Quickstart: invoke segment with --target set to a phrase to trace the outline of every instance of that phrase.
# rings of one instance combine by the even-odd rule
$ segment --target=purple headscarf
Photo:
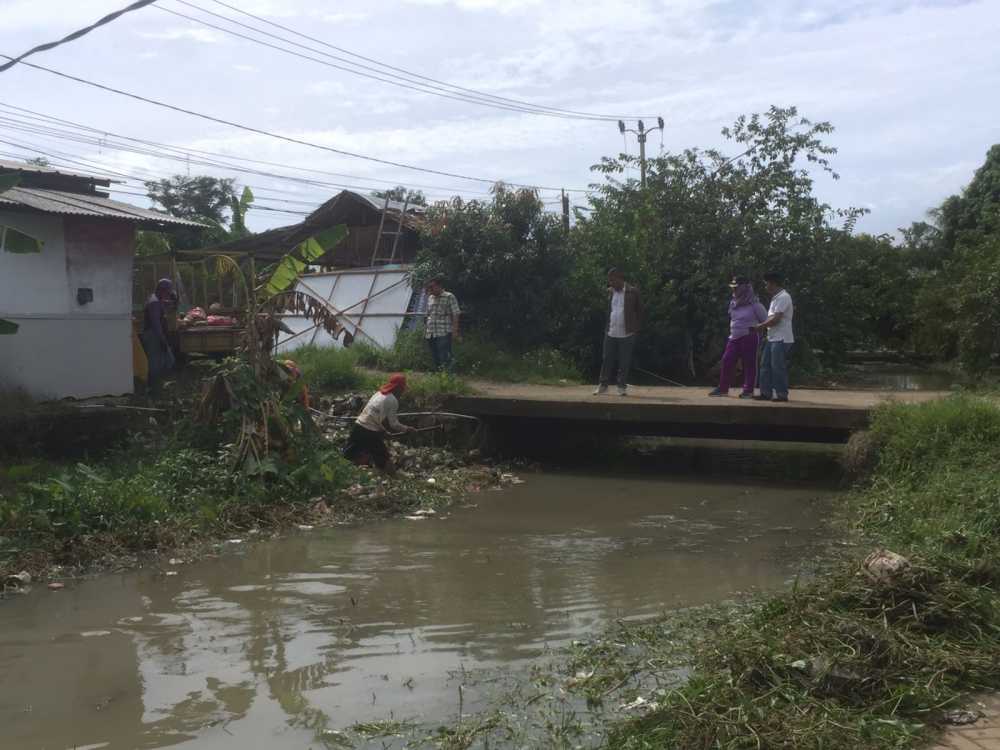
[[[734,289],[733,296],[730,302],[730,308],[733,308],[748,305],[753,305],[759,301],[750,282],[738,284]]]

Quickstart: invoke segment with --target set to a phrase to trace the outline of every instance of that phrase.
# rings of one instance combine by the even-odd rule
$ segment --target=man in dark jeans
[[[436,278],[428,281],[426,285],[428,296],[427,318],[425,328],[425,336],[431,352],[435,370],[450,370],[452,361],[452,340],[460,340],[459,320],[461,312],[457,300],[453,294],[444,290],[440,279]]]
[[[792,298],[784,287],[782,275],[774,271],[764,275],[767,291],[771,298],[767,318],[756,328],[762,333],[766,333],[766,340],[762,352],[759,373],[759,394],[753,400],[764,401],[785,402],[789,401],[789,384],[787,368],[787,361],[794,342],[793,326],[794,308]]]
[[[594,395],[605,395],[617,365],[617,375],[616,379],[619,396],[627,396],[627,381],[637,333],[640,329],[643,311],[638,289],[626,283],[623,273],[617,269],[611,269],[608,274],[608,320],[605,331],[602,368],[598,387],[594,390]]]

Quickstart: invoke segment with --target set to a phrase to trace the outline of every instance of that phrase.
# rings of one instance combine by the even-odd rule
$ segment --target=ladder
[[[404,228],[403,222],[407,213],[409,202],[409,194],[405,199],[402,210],[395,220],[397,225],[395,231],[385,231],[385,221],[388,213],[390,200],[387,194],[385,199],[371,261],[371,267],[381,263],[390,264],[395,262],[399,240]],[[392,237],[391,253],[388,257],[380,256],[383,238]]]

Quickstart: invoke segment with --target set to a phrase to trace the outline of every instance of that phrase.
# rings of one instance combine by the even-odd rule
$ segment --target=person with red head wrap
[[[397,434],[409,432],[415,429],[404,425],[398,421],[398,398],[406,389],[407,384],[405,376],[401,374],[394,374],[370,399],[355,422],[344,450],[344,456],[355,463],[361,465],[372,463],[387,473],[394,474],[395,469],[384,439],[388,433]]]

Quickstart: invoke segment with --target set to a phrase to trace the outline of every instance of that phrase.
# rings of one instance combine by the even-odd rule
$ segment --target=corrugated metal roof
[[[0,171],[18,171],[27,173],[48,174],[92,180],[96,179],[104,181],[110,181],[109,177],[96,176],[93,174],[82,174],[73,172],[63,171],[47,166],[41,166],[23,162],[0,159]]]
[[[16,187],[0,194],[0,205],[17,206],[52,214],[85,216],[130,221],[145,226],[157,226],[164,225],[202,227],[200,223],[176,217],[103,197],[35,188],[26,188]]]
[[[385,198],[379,198],[375,196],[351,191],[344,191],[363,199],[374,209],[380,212],[386,207]],[[389,200],[387,209],[391,211],[402,212],[405,203],[393,200]],[[412,213],[420,214],[425,212],[424,207],[410,203],[407,207],[407,213]]]

